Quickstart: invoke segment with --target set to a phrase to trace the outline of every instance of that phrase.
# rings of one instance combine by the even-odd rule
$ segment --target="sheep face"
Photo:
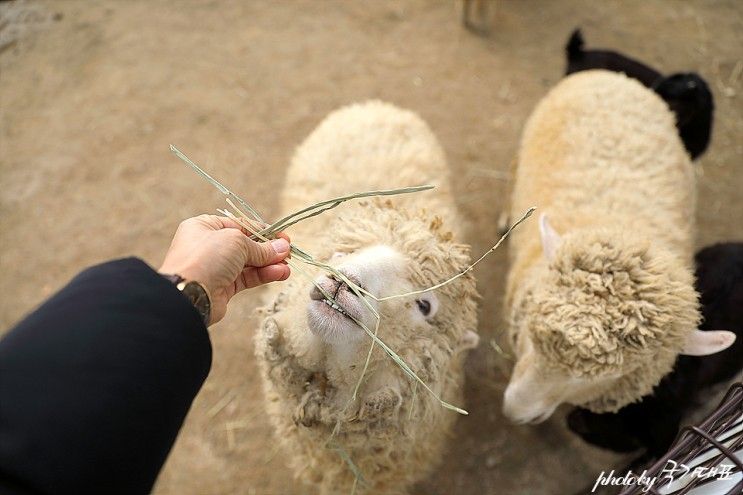
[[[580,397],[593,396],[610,386],[617,376],[610,374],[604,377],[589,377],[575,376],[556,366],[545,356],[536,350],[531,338],[527,337],[519,340],[519,357],[504,397],[504,414],[516,423],[538,423],[547,419],[561,403],[570,402],[572,397]]]
[[[469,261],[466,247],[453,242],[451,234],[442,230],[441,220],[421,214],[409,214],[392,207],[392,202],[371,202],[362,204],[358,214],[340,219],[333,228],[335,252],[324,256],[328,262],[355,284],[379,298],[410,292],[433,285],[466,267]],[[448,348],[455,349],[475,338],[473,317],[475,293],[473,278],[465,277],[455,283],[432,292],[379,301],[365,295],[368,302],[380,316],[379,337],[395,350],[405,349],[411,340],[430,337],[438,343],[443,336]],[[369,338],[359,323],[374,331],[377,317],[343,281],[328,275],[321,275],[314,282],[335,299],[336,305],[329,303],[315,285],[309,284],[305,287],[308,330],[319,340],[346,354],[358,348],[367,349]],[[367,207],[376,210],[374,216],[365,211]]]
[[[671,368],[676,356],[698,323],[697,297],[693,287],[691,270],[681,262],[626,232],[612,229],[574,232],[561,238],[543,222],[541,226],[545,260],[535,267],[514,301],[512,322],[519,358],[505,395],[504,412],[514,420],[522,422],[544,420],[563,402],[586,407],[596,412],[614,411],[648,393]]]
[[[342,281],[323,273],[312,282],[296,276],[285,283],[271,310],[268,318],[281,334],[279,353],[291,357],[299,371],[298,380],[303,382],[314,372],[326,377],[333,393],[323,399],[333,404],[330,409],[343,407],[358,381],[360,371],[366,362],[370,339],[362,325],[371,331],[375,331],[377,318],[366,302],[379,314],[378,336],[407,362],[420,378],[437,387],[450,385],[449,375],[462,362],[457,359],[461,352],[477,345],[476,291],[474,278],[468,274],[435,291],[378,301],[366,295],[364,302]],[[378,298],[411,292],[432,286],[467,267],[469,260],[468,248],[453,241],[451,233],[443,230],[441,221],[422,212],[411,212],[395,207],[393,202],[374,201],[362,203],[347,211],[330,226],[327,237],[313,249],[316,258],[330,264],[350,280]],[[384,385],[392,385],[395,392],[407,398],[412,392],[413,382],[405,378],[398,366],[377,346],[367,369],[367,384],[360,392],[360,399]],[[326,302],[323,291],[332,296],[336,303]]]
[[[326,343],[341,346],[352,346],[365,339],[367,335],[359,323],[373,330],[376,324],[376,316],[369,308],[350,288],[344,281],[332,275],[324,275],[316,279],[309,292],[310,300],[307,307],[307,318],[310,331]],[[385,245],[378,245],[365,248],[350,254],[339,252],[334,253],[331,262],[337,270],[355,284],[379,298],[412,291],[413,289],[407,267],[413,261],[392,247]],[[420,332],[435,318],[439,304],[437,296],[431,292],[415,296],[415,304],[385,304],[384,313],[395,313],[397,320],[404,320],[415,331]],[[368,303],[375,311],[380,312],[380,303],[369,297],[365,297]],[[332,296],[336,303],[329,302],[323,294],[323,291]]]

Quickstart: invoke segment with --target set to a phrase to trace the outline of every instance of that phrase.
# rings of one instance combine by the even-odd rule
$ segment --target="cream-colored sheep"
[[[301,480],[319,488],[320,493],[350,493],[355,477],[345,459],[346,455],[358,468],[366,483],[357,485],[357,493],[404,493],[407,487],[427,474],[439,459],[457,414],[444,408],[422,386],[418,386],[377,346],[355,402],[349,404],[363,367],[371,341],[365,331],[341,312],[347,312],[374,330],[375,318],[346,285],[321,273],[316,281],[338,301],[341,311],[328,305],[312,283],[295,272],[267,308],[257,339],[256,351],[262,372],[268,414],[291,467]],[[449,173],[441,147],[425,123],[414,114],[377,101],[345,107],[329,115],[298,149],[287,174],[282,207],[287,213],[312,203],[351,192],[421,184],[436,184],[435,190],[408,195],[348,203],[328,214],[300,224],[290,232],[293,241],[320,260],[327,260],[360,286],[381,298],[431,286],[466,268],[470,261],[468,247],[457,242],[462,236],[448,180]],[[464,351],[477,344],[475,279],[468,275],[431,293],[372,303],[382,317],[378,336],[402,357],[417,375],[448,403],[461,403]]]
[[[730,332],[698,332],[699,313],[692,268],[695,203],[695,187],[692,166],[676,131],[672,113],[656,94],[624,75],[605,71],[587,71],[565,78],[538,105],[524,129],[512,202],[512,213],[534,204],[542,211],[539,223],[526,224],[512,235],[510,243],[511,262],[506,301],[512,341],[518,360],[505,395],[504,413],[517,422],[544,421],[561,402],[579,405],[597,412],[611,412],[646,395],[672,367],[678,353],[700,354],[716,352],[732,343]]]

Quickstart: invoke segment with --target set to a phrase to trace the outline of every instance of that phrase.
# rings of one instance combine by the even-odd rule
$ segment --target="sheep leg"
[[[307,383],[312,375],[311,371],[304,368],[297,361],[286,349],[280,327],[274,319],[269,317],[265,319],[261,329],[261,333],[257,343],[259,351],[262,355],[267,368],[267,375],[271,382],[286,395],[301,397]]]
[[[313,426],[319,424],[333,425],[337,418],[337,411],[332,406],[333,402],[332,391],[327,384],[327,378],[319,373],[316,373],[312,380],[308,385],[308,389],[301,398],[293,414],[293,419],[295,424],[307,427]]]
[[[360,408],[358,416],[360,420],[367,422],[383,424],[395,420],[400,408],[402,401],[402,396],[398,390],[389,386],[385,386],[371,394],[366,398]]]
[[[314,426],[320,422],[322,396],[319,390],[315,389],[309,391],[304,394],[294,412],[293,416],[294,424],[309,427]]]

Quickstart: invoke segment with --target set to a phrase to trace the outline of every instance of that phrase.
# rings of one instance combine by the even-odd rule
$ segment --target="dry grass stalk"
[[[213,406],[207,411],[207,417],[212,418],[221,412],[236,396],[235,392],[233,391],[226,394]]]
[[[501,356],[507,360],[512,361],[514,360],[513,356],[512,356],[503,350],[501,346],[499,345],[495,339],[491,339],[490,342],[491,347]]]

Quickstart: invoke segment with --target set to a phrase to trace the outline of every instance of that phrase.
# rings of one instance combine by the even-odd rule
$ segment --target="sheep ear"
[[[475,348],[478,346],[480,338],[478,334],[471,330],[467,330],[462,338],[459,343],[459,350],[462,351]]]
[[[542,213],[540,217],[539,224],[540,233],[543,250],[546,259],[549,262],[553,261],[556,252],[561,242],[561,237],[554,229],[551,225],[546,214]]]
[[[689,336],[681,352],[683,354],[693,356],[703,356],[716,353],[726,349],[732,345],[736,341],[736,336],[733,332],[722,330],[714,330],[706,331],[694,330]]]

